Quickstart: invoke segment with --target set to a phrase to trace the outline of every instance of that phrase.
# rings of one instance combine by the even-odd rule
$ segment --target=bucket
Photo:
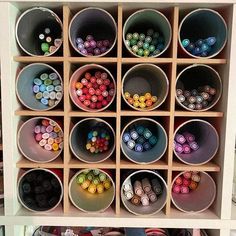
[[[129,69],[124,76],[122,82],[122,95],[125,102],[133,109],[141,111],[150,111],[155,109],[162,105],[166,99],[169,89],[169,82],[167,77],[164,71],[159,67],[155,65],[151,64],[138,64]],[[153,101],[152,105],[147,106],[144,108],[137,107],[129,102],[125,95],[126,91],[133,97],[134,94],[138,94],[139,96],[143,96],[148,93],[156,97],[156,101]],[[147,104],[147,99],[146,102]]]
[[[39,141],[36,141],[35,136],[35,127],[43,120],[47,120],[48,122],[52,122],[56,124],[57,128],[58,126],[60,130],[59,132],[62,132],[63,137],[63,133],[62,129],[58,123],[53,120],[49,118],[43,117],[35,117],[28,120],[22,124],[18,131],[17,138],[17,144],[20,151],[28,160],[39,163],[45,163],[50,162],[54,160],[61,154],[62,150],[60,148],[56,151],[51,150],[47,150],[41,146],[40,147]]]
[[[115,147],[115,134],[114,130],[110,124],[104,120],[103,119],[95,118],[87,118],[80,121],[76,124],[75,124],[70,133],[69,141],[70,147],[74,155],[80,160],[87,163],[98,163],[103,161],[107,159],[111,156],[114,151]],[[96,153],[96,154],[87,149],[86,145],[88,140],[88,135],[91,130],[95,128],[95,127],[100,129],[101,130],[105,130],[110,137],[109,141],[108,150],[101,152]]]
[[[216,154],[219,147],[219,136],[215,128],[208,122],[204,120],[197,119],[193,119],[186,122],[185,122],[178,126],[174,134],[174,137],[176,137],[176,134],[183,134],[186,132],[191,134],[195,137],[194,141],[198,143],[199,149],[195,150],[190,153],[185,153],[183,152],[181,153],[177,152],[174,148],[174,153],[180,161],[184,162],[185,164],[194,165],[201,165],[206,163],[210,161]]]
[[[94,7],[90,7],[82,10],[77,13],[72,19],[69,26],[69,39],[72,46],[76,52],[83,56],[92,56],[88,54],[88,48],[82,47],[87,51],[80,50],[78,46],[78,37],[84,41],[90,41],[86,39],[88,35],[93,37],[96,43],[93,47],[100,50],[100,54],[91,55],[94,56],[99,57],[107,55],[114,47],[116,43],[117,37],[117,26],[115,21],[111,14],[103,9]],[[102,46],[107,46],[104,44],[104,40],[108,40],[108,45],[106,51],[102,49]],[[103,41],[103,45],[98,46],[98,41]],[[82,44],[85,46],[87,45]]]
[[[93,212],[91,213],[101,212],[105,211],[112,203],[114,199],[115,195],[115,185],[110,175],[108,174],[104,171],[100,169],[85,169],[78,171],[71,179],[69,185],[69,196],[72,203],[75,207],[82,211],[87,212]],[[93,194],[87,191],[87,188],[85,191],[77,182],[77,178],[80,174],[89,172],[90,170],[95,171],[93,170],[101,172],[99,173],[104,173],[111,183],[111,188],[110,188],[102,193],[97,193],[97,192]]]
[[[123,203],[123,204],[128,211],[136,215],[153,215],[159,212],[164,207],[166,203],[167,193],[167,185],[165,181],[159,173],[155,171],[147,170],[138,170],[129,175],[124,181],[121,187],[121,199]],[[138,205],[134,205],[131,201],[127,199],[123,191],[126,184],[130,184],[134,187],[134,181],[144,179],[142,178],[154,179],[158,179],[162,189],[162,193],[157,197],[157,201],[149,203],[151,204],[147,206]]]
[[[183,46],[182,41],[187,38],[192,44],[200,39],[205,40],[210,37],[215,37],[216,41],[214,45],[210,47],[212,49],[206,50],[207,54],[203,56],[206,58],[210,58],[214,57],[220,53],[226,45],[227,37],[227,26],[225,21],[223,17],[216,11],[211,9],[204,8],[202,9],[197,9],[191,12],[185,16],[180,24],[179,29],[179,43],[181,47],[182,51],[183,51],[188,55],[195,58],[200,58],[200,55],[194,55]],[[198,44],[201,45],[203,44]]]
[[[16,93],[18,98],[23,105],[31,110],[42,111],[50,110],[54,108],[59,104],[62,99],[63,89],[63,84],[62,79],[60,75],[54,68],[49,65],[42,63],[34,63],[26,66],[21,70],[17,77],[16,82]],[[51,80],[57,82],[59,80],[62,87],[62,91],[58,92],[62,94],[57,99],[55,94],[55,98],[53,99],[54,103],[54,105],[49,106],[49,104],[43,104],[40,100],[36,98],[36,91],[33,90],[34,83],[34,79],[36,78],[40,79],[40,75],[44,74],[44,73],[48,74],[48,75],[53,73],[54,75],[57,79]],[[58,93],[53,90],[53,92]],[[46,91],[46,87],[44,90]],[[39,83],[42,83],[42,79],[41,82]]]
[[[222,82],[219,74],[216,70],[211,67],[207,65],[201,64],[197,64],[189,66],[179,73],[176,82],[176,100],[179,105],[185,109],[189,111],[206,111],[212,108],[216,105],[220,98],[222,94]],[[200,99],[200,101],[190,102],[191,99],[196,99],[194,100]],[[183,95],[185,100],[184,102],[181,102]],[[183,90],[183,94],[179,95]],[[191,96],[185,96],[191,94]],[[204,96],[208,96],[205,99]],[[194,104],[194,107],[191,105]],[[188,94],[186,93],[191,92]]]
[[[62,23],[60,19],[52,10],[42,7],[34,7],[23,12],[18,19],[16,25],[16,38],[17,42],[22,50],[27,54],[31,56],[45,56],[50,56],[54,54],[58,51],[62,44],[55,44],[55,49],[50,52],[46,55],[45,55],[41,49],[41,42],[39,38],[42,32],[44,36],[44,31],[48,28],[50,33],[47,35],[53,36],[53,39],[62,39]],[[46,33],[45,36],[46,38]]]
[[[18,198],[21,204],[27,209],[34,212],[46,212],[54,210],[60,203],[62,199],[63,195],[63,187],[61,179],[57,176],[58,170],[55,174],[53,168],[52,170],[39,168],[31,169],[26,171],[19,177],[17,185],[18,189]],[[60,170],[61,174],[62,176],[62,172]]]
[[[161,124],[154,120],[149,118],[140,118],[133,120],[126,125],[123,129],[121,136],[122,141],[121,142],[121,147],[122,151],[127,158],[131,161],[138,164],[149,164],[158,161],[164,154],[167,148],[167,135],[165,130],[162,126]],[[147,129],[151,132],[152,136],[156,136],[156,141],[154,145],[149,149],[145,151],[141,152],[139,152],[135,151],[135,148],[131,149],[128,146],[124,139],[124,134],[128,133],[136,129],[141,126]],[[142,142],[138,139],[144,135],[140,133],[138,138],[136,139],[135,143],[139,143],[144,146],[145,143],[150,141],[150,139],[145,139],[145,137],[143,142]]]
[[[190,192],[186,194],[171,192],[171,197],[172,201],[176,208],[180,210],[181,211],[188,213],[197,213],[202,212],[209,208],[211,206],[215,199],[216,195],[216,185],[214,181],[211,176],[207,173],[205,172],[200,172],[200,181],[196,189],[191,191]],[[175,182],[178,177],[184,174],[184,172],[182,172],[176,176],[173,180],[172,184],[172,188]]]
[[[168,20],[165,15],[158,11],[153,9],[143,9],[133,13],[133,14],[129,16],[124,25],[123,30],[123,41],[125,45],[127,50],[129,51],[131,55],[138,57],[143,57],[134,52],[129,45],[127,45],[126,41],[127,33],[132,33],[130,34],[136,33],[140,34],[142,33],[146,35],[147,30],[150,29],[154,30],[154,32],[158,32],[162,37],[161,41],[160,42],[161,46],[160,51],[156,54],[151,56],[153,57],[157,57],[164,53],[166,51],[170,44],[172,36],[172,31],[171,26]],[[152,38],[152,36],[155,37],[151,34],[150,34]],[[157,38],[158,40],[158,36],[157,34]]]
[[[88,64],[83,66],[82,66],[76,70],[73,74],[70,79],[69,90],[70,97],[73,102],[76,106],[84,111],[91,112],[99,112],[107,109],[111,104],[114,100],[116,91],[116,83],[113,76],[112,75],[109,70],[104,67],[100,65],[94,64]],[[79,98],[78,93],[77,95],[76,82],[81,81],[87,72],[94,76],[96,71],[99,71],[103,73],[103,72],[107,74],[107,78],[114,84],[114,94],[109,98],[111,99],[107,100],[108,96],[106,98],[107,104],[104,106],[100,108],[95,107],[97,108],[92,109],[91,106],[86,106]],[[96,95],[97,97],[98,99],[98,95]],[[93,100],[88,100],[91,101]]]

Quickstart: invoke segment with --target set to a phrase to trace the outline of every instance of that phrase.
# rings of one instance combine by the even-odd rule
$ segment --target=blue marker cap
[[[181,41],[183,42],[181,43],[184,48],[188,47],[190,43],[190,40],[189,39],[185,39]]]
[[[131,138],[130,134],[128,133],[124,133],[123,136],[123,140],[124,142],[128,142]]]
[[[138,152],[142,152],[143,150],[143,146],[140,144],[136,144],[135,147],[135,151]]]
[[[143,145],[143,148],[147,151],[151,149],[151,146],[149,142],[145,142]]]
[[[216,37],[210,37],[206,39],[206,42],[209,46],[213,46],[216,42]]]

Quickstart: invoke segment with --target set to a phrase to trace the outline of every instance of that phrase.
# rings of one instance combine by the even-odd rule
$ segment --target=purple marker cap
[[[190,143],[191,142],[195,141],[195,136],[192,134],[188,132],[184,132],[183,135],[187,141],[188,142]]]
[[[184,150],[182,145],[178,143],[176,143],[175,147],[175,151],[178,153],[182,153]]]
[[[184,144],[186,141],[185,137],[182,135],[177,133],[175,136],[176,143],[177,142],[181,144]]]
[[[185,154],[187,154],[191,153],[191,149],[189,145],[188,144],[184,144],[183,146],[183,150]]]
[[[189,144],[192,150],[193,149],[195,151],[199,149],[199,144],[198,146],[197,142],[190,142]]]

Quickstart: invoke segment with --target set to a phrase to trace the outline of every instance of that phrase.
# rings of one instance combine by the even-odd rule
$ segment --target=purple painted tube
[[[192,134],[188,132],[184,132],[183,135],[187,141],[188,142],[190,143],[191,142],[195,141],[195,136]]]
[[[176,143],[177,142],[180,144],[184,144],[186,141],[185,137],[182,135],[177,133],[175,136]]]
[[[175,151],[178,153],[182,153],[184,150],[182,145],[178,143],[176,143],[175,147]]]
[[[186,155],[187,154],[191,153],[191,149],[189,145],[187,144],[183,144],[183,151]]]
[[[195,151],[199,149],[199,147],[198,143],[194,141],[195,142],[189,142],[190,148]]]

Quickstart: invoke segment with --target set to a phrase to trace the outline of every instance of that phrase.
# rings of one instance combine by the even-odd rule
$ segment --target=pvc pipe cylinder
[[[136,215],[153,215],[159,212],[164,207],[166,203],[167,193],[167,185],[165,181],[160,174],[154,171],[148,170],[138,170],[129,175],[124,181],[121,187],[121,199],[123,204],[128,211]],[[131,201],[127,200],[125,197],[123,189],[125,184],[131,180],[132,184],[135,180],[145,178],[145,177],[149,178],[156,178],[160,181],[162,188],[162,193],[158,198],[156,202],[152,203],[151,202],[149,206],[137,206],[132,204]]]
[[[191,191],[187,194],[182,194],[174,193],[172,190],[171,195],[171,197],[172,201],[176,208],[177,208],[181,211],[188,213],[198,213],[204,211],[210,207],[214,201],[216,196],[216,185],[214,181],[210,175],[208,173],[204,172],[200,172],[200,176],[201,178],[197,188],[195,190]],[[172,187],[177,178],[183,174],[184,172],[179,173],[174,179],[172,183]]]
[[[164,53],[166,51],[170,44],[172,36],[172,31],[171,26],[168,20],[165,15],[158,11],[153,9],[143,9],[133,13],[133,14],[129,16],[124,25],[123,30],[123,41],[127,49],[133,56],[140,57],[140,56],[136,54],[129,48],[125,42],[127,33],[133,33],[135,32],[142,33],[146,34],[146,32],[149,28],[153,28],[156,31],[162,34],[164,38],[164,49],[157,55],[156,55],[152,57],[157,57]]]
[[[167,148],[167,135],[165,130],[162,126],[161,124],[154,120],[149,118],[140,118],[133,120],[126,125],[123,130],[121,136],[121,147],[122,151],[127,158],[131,161],[138,164],[149,164],[159,160],[164,154]],[[132,127],[136,125],[140,125],[146,127],[144,128],[148,128],[157,139],[157,143],[150,150],[143,152],[136,152],[135,150],[128,148],[128,147],[122,138],[125,132],[126,132]]]
[[[76,82],[82,78],[86,72],[92,73],[91,74],[96,72],[97,71],[106,72],[110,81],[114,83],[114,89],[116,92],[116,83],[113,76],[108,69],[100,65],[94,64],[88,64],[78,68],[73,74],[70,79],[69,90],[70,97],[73,102],[76,106],[84,111],[91,112],[99,112],[104,110],[108,108],[114,100],[115,96],[115,93],[111,100],[107,105],[108,106],[103,107],[100,109],[92,109],[88,107],[85,106],[79,99],[78,95],[76,94],[76,90],[75,86]]]
[[[185,132],[189,132],[195,136],[195,140],[198,144],[199,145],[199,149],[188,154],[184,153],[179,153],[174,150],[174,152],[178,159],[186,164],[193,165],[201,165],[206,163],[210,161],[216,154],[218,150],[219,146],[219,136],[215,128],[208,122],[204,120],[197,119],[193,119],[188,121],[181,124],[176,130],[174,134],[174,138],[177,133],[181,134]]]
[[[81,188],[76,181],[77,176],[85,171],[91,170],[89,169],[84,169],[79,171],[71,178],[69,185],[69,196],[72,203],[75,207],[82,211],[87,212],[102,212],[106,210],[112,203],[114,199],[115,195],[115,185],[110,175],[109,175],[104,171],[99,169],[100,172],[105,173],[111,182],[112,185],[110,189],[106,190],[102,193],[98,193],[92,194],[88,192],[88,191]]]
[[[69,141],[70,147],[74,155],[79,159],[84,162],[89,163],[98,163],[103,161],[107,159],[111,156],[114,151],[115,147],[115,134],[114,130],[110,124],[104,120],[103,119],[95,118],[87,118],[80,121],[76,124],[75,124],[70,133]],[[95,127],[97,127],[102,128],[106,130],[110,136],[109,144],[109,148],[107,151],[99,153],[96,154],[92,153],[86,149],[87,138],[88,134],[91,130],[91,129]]]
[[[59,175],[57,175],[58,171],[57,169],[55,173],[53,168],[52,170],[40,168],[35,168],[37,169],[32,169],[25,171],[20,175],[17,184],[18,193],[17,191],[19,202],[27,209],[34,212],[46,212],[54,210],[60,203],[62,199],[63,195],[63,185]],[[36,196],[38,196],[39,195],[46,195],[47,198],[46,201],[49,201],[51,197],[55,197],[58,199],[56,203],[49,207],[43,207],[39,206],[35,203],[36,201]],[[54,185],[50,191],[46,191],[45,188],[42,193],[35,193],[37,187],[42,185],[42,179],[51,181],[53,178],[54,184]],[[30,184],[31,188],[31,193],[30,194],[26,194],[23,190],[23,185],[27,183],[27,184]],[[27,200],[28,196],[32,198],[34,202],[30,206]],[[57,189],[53,188],[57,185]],[[33,194],[32,191],[33,191],[35,192]]]
[[[20,151],[28,160],[39,163],[45,163],[50,162],[54,160],[61,154],[62,150],[63,149],[59,149],[58,151],[49,151],[40,146],[38,142],[36,141],[34,135],[35,137],[34,131],[35,127],[41,120],[45,119],[50,121],[51,119],[44,117],[35,117],[28,120],[22,124],[18,131],[17,136],[17,144]],[[57,126],[59,126],[62,132],[62,129],[58,123],[57,122]]]
[[[39,111],[37,110],[43,111],[50,110],[56,107],[60,102],[63,96],[60,98],[59,103],[52,106],[51,107],[47,105],[42,104],[39,100],[36,99],[35,94],[33,91],[34,79],[39,77],[41,74],[46,73],[56,73],[60,81],[62,86],[63,86],[62,78],[61,77],[57,70],[56,70],[52,67],[49,65],[42,63],[33,63],[24,67],[20,72],[17,77],[16,82],[16,93],[18,98],[23,105],[29,109]]]
[[[122,82],[122,95],[125,102],[133,109],[141,111],[146,111],[153,110],[157,108],[163,104],[168,94],[169,88],[169,82],[167,77],[164,71],[159,67],[153,64],[138,64],[129,69],[124,76]],[[141,95],[145,95],[145,93],[151,93],[151,95],[157,97],[157,101],[151,106],[143,109],[135,107],[126,100],[124,95],[126,91],[132,95],[136,94]]]
[[[111,14],[105,10],[100,8],[93,7],[89,7],[82,10],[77,13],[72,19],[69,26],[69,39],[72,46],[80,55],[84,56],[77,47],[76,43],[76,39],[79,38],[85,39],[86,36],[92,34],[96,40],[110,40],[111,44],[110,48],[105,52],[96,57],[104,56],[110,52],[114,47],[116,43],[117,37],[117,26],[115,21]]]
[[[182,45],[181,41],[188,38],[191,42],[195,42],[200,39],[205,39],[209,37],[216,37],[216,43],[212,46],[212,50],[208,53],[210,54],[205,58],[210,58],[214,57],[220,53],[226,45],[227,39],[227,26],[225,21],[223,17],[216,11],[211,9],[204,8],[202,9],[197,9],[191,12],[185,16],[180,24],[179,29],[179,42],[182,50],[188,55],[192,57],[199,58],[199,56],[193,55],[185,49]]]
[[[221,97],[222,93],[222,83],[221,78],[218,72],[210,66],[202,64],[195,64],[187,67],[179,73],[179,74],[176,81],[176,89],[186,90],[190,91],[199,87],[204,87],[202,86],[208,85],[216,89],[216,93],[213,98],[211,102],[209,102],[208,106],[200,110],[192,109],[189,108],[182,104],[179,100],[176,93],[176,100],[180,106],[187,110],[192,111],[206,111],[214,107],[217,103]]]
[[[42,54],[41,47],[38,36],[45,28],[49,27],[52,31],[51,34],[56,38],[62,39],[62,23],[60,19],[52,10],[42,7],[34,7],[27,10],[22,14],[20,16],[17,21],[16,26],[16,39],[21,49],[26,53],[31,56],[46,56]],[[56,47],[58,48],[47,56],[50,56],[54,54],[58,51],[60,47]]]

